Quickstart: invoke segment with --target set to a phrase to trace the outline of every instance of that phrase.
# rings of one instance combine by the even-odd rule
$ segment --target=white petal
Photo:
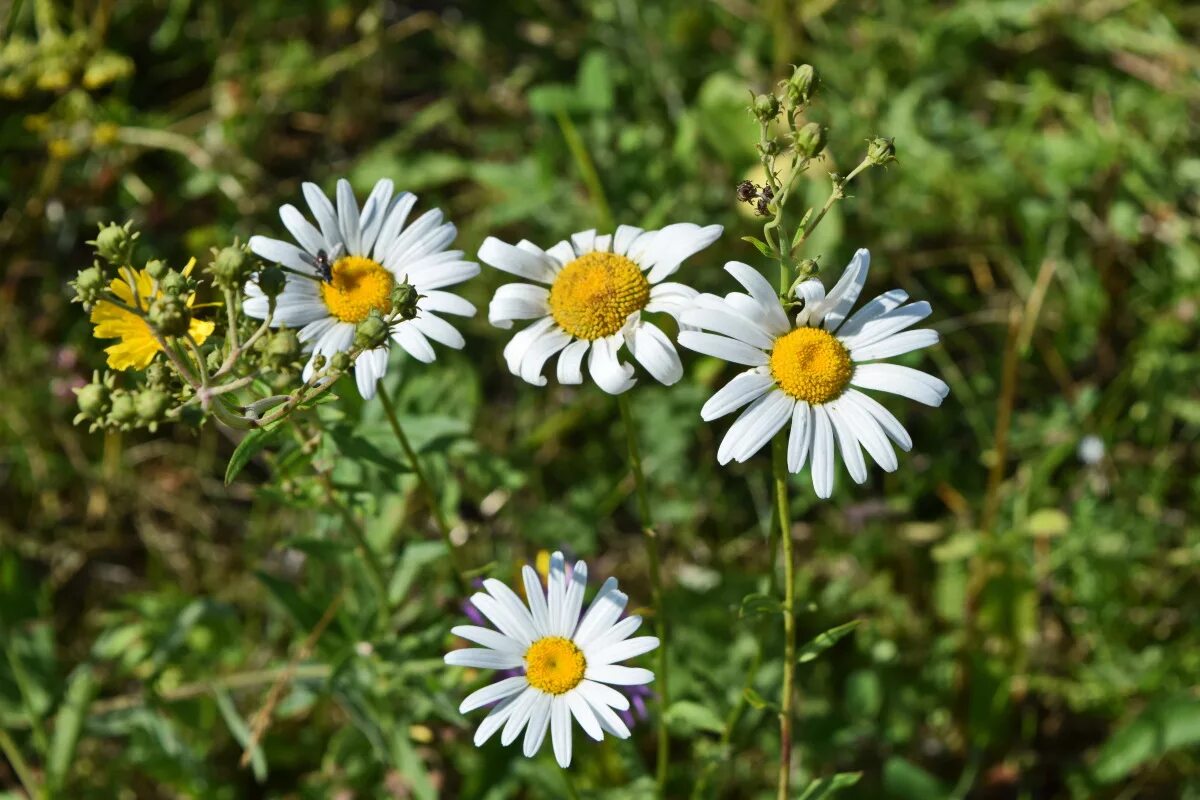
[[[522,568],[522,575],[526,597],[529,603],[534,629],[538,636],[550,636],[550,626],[546,596],[537,572],[531,567],[527,565]]]
[[[328,251],[329,246],[320,232],[291,204],[286,204],[280,208],[280,216],[284,225],[300,245],[312,256],[316,256],[319,251],[324,250]]]
[[[788,468],[791,473],[797,473],[803,468],[812,445],[813,431],[813,411],[806,401],[798,400],[793,411],[787,454]]]
[[[595,665],[589,664],[586,669],[585,677],[592,680],[613,685],[643,685],[654,681],[654,675],[650,670],[609,664],[603,665]]]
[[[854,386],[902,395],[921,403],[935,407],[939,406],[948,394],[949,388],[943,381],[926,373],[907,367],[891,364],[866,364],[856,366],[851,382]]]
[[[549,569],[548,590],[548,617],[550,629],[554,630],[562,616],[562,611],[565,599],[566,589],[565,562],[562,552],[556,551],[551,556]]]
[[[762,350],[736,340],[724,336],[688,330],[679,333],[679,344],[689,349],[734,363],[750,366],[761,366],[768,363],[768,356]]]
[[[750,458],[790,420],[795,400],[780,390],[774,390],[754,401],[744,410],[727,432],[718,449],[718,463],[725,465],[731,460],[742,462]]]
[[[447,347],[455,349],[463,349],[465,342],[462,334],[449,323],[432,313],[423,313],[412,320],[402,324],[411,324],[426,337]]]
[[[832,424],[843,460],[851,477],[856,483],[861,484],[866,481],[867,473],[862,451],[856,434],[848,419],[842,414],[839,404],[836,400],[826,404],[824,408]]]
[[[459,712],[465,714],[494,702],[505,699],[515,694],[528,685],[526,678],[522,676],[515,676],[498,681],[473,692],[466,697],[459,706]]]
[[[684,312],[680,320],[683,324],[692,326],[723,335],[757,348],[769,351],[774,345],[774,337],[770,335],[753,321],[736,313],[726,304],[721,302],[721,308],[701,307]]]
[[[813,406],[814,431],[811,472],[814,489],[819,498],[826,499],[832,494],[835,476],[834,461],[834,437],[832,424],[823,406]]]
[[[614,345],[612,337],[593,340],[589,356],[589,372],[600,388],[611,395],[619,394],[635,386],[634,371],[631,365],[621,363],[616,354],[621,334],[617,333],[618,344]]]
[[[595,713],[602,730],[620,739],[628,739],[631,735],[628,728],[620,717],[607,704],[593,702],[590,696],[585,694],[585,696]],[[603,686],[603,684],[592,683],[593,686]],[[581,686],[591,682],[585,681]]]
[[[878,342],[921,321],[931,313],[931,307],[927,301],[919,301],[895,309],[865,324],[858,333],[851,335],[838,334],[838,337],[847,348],[854,349]]]
[[[470,602],[500,631],[509,638],[515,641],[522,647],[527,648],[532,642],[535,636],[531,623],[527,626],[522,617],[512,615],[506,607],[489,594],[479,592],[470,597]]]
[[[386,254],[391,250],[400,234],[408,217],[416,203],[418,197],[408,192],[403,192],[392,201],[381,228],[374,243],[373,250],[373,259],[378,262],[382,262]]]
[[[611,664],[633,658],[656,649],[659,645],[659,640],[652,636],[644,636],[625,640],[608,645],[602,648],[590,648],[586,656],[587,663],[600,665]]]
[[[582,373],[581,368],[582,360],[590,345],[589,340],[576,340],[563,349],[558,358],[557,365],[557,380],[563,384],[582,384]]]
[[[389,210],[391,198],[394,190],[394,183],[389,179],[383,178],[377,182],[363,207],[360,222],[360,229],[361,233],[360,246],[364,255],[371,252]]]
[[[756,370],[750,370],[739,374],[709,398],[701,410],[701,418],[707,422],[727,414],[755,400],[774,386],[776,382],[770,376]]]
[[[433,268],[427,266],[411,275],[405,272],[402,264],[397,268],[392,270],[397,279],[407,279],[421,293],[426,295],[429,291],[459,284],[480,274],[480,266],[473,262],[460,260],[458,251],[451,251],[441,255],[447,256]],[[423,264],[428,265],[428,259],[422,259]]]
[[[277,298],[275,312],[272,318],[272,327],[284,326],[299,329],[315,321],[329,317],[329,312],[327,308],[319,299],[297,299],[285,303],[285,298],[282,294]],[[244,303],[243,308],[247,314],[259,318],[265,317],[265,313],[260,316],[251,313]],[[309,282],[300,279],[295,282]]]
[[[510,717],[515,707],[520,695],[515,695],[509,697],[493,708],[477,729],[474,738],[474,743],[476,747],[482,746]]]
[[[613,243],[613,252],[619,255],[626,255],[630,246],[643,232],[641,228],[625,225],[619,225],[615,233]]]
[[[338,179],[336,192],[339,226],[346,249],[348,255],[360,256],[365,254],[362,245],[359,210],[350,182],[344,179]]]
[[[868,345],[854,348],[850,350],[851,358],[855,361],[861,361],[890,358],[937,344],[939,340],[939,336],[937,332],[931,329],[919,329],[898,333]]]
[[[578,686],[576,691],[584,696],[595,709],[611,707],[621,711],[630,709],[630,702],[626,696],[620,692],[605,684],[585,679]]]
[[[526,352],[536,339],[556,325],[552,317],[548,316],[537,321],[515,334],[504,347],[503,354],[509,370],[514,375],[520,375],[520,364]]]
[[[691,306],[699,293],[694,289],[681,283],[673,282],[662,282],[651,287],[649,300],[645,310],[652,313],[667,313],[678,319],[681,314]]]
[[[900,289],[893,289],[875,298],[866,304],[851,316],[838,330],[838,336],[844,339],[860,332],[865,324],[880,317],[904,303],[908,298],[908,294]]]
[[[550,313],[548,302],[549,298],[549,290],[545,287],[519,283],[514,283],[500,286],[490,302],[488,315],[490,323],[494,326],[505,329],[511,328],[513,320],[535,319],[545,316]]]
[[[452,651],[444,655],[444,662],[449,665],[496,670],[516,668],[522,665],[523,661],[520,655],[513,653],[481,648],[466,648]]]
[[[677,351],[667,336],[656,326],[648,322],[642,322],[634,327],[631,336],[627,336],[626,343],[632,355],[656,380],[665,385],[674,385],[683,375],[683,367]]]
[[[451,629],[451,634],[488,648],[523,656],[527,646],[497,631],[474,625],[458,625]]]
[[[546,378],[541,374],[547,360],[567,346],[572,340],[571,335],[556,327],[551,327],[540,336],[532,341],[522,357],[520,362],[518,375],[524,380],[536,386],[545,386],[547,382]]]
[[[356,383],[360,394],[363,398],[368,400],[374,397],[378,381],[383,377],[386,372],[388,360],[388,350],[385,346],[361,352],[355,360],[354,369]]]
[[[864,248],[857,251],[841,277],[827,296],[820,310],[820,315],[823,320],[822,325],[827,331],[834,331],[843,321],[861,292],[869,270],[870,258],[869,251]],[[810,324],[816,324],[816,315],[810,318]]]
[[[837,399],[838,410],[852,427],[857,438],[872,459],[886,471],[891,472],[898,468],[897,456],[880,424],[853,399],[850,392]]]
[[[608,577],[592,602],[574,634],[574,642],[582,649],[587,649],[595,639],[605,634],[615,623],[624,609],[628,601],[627,595],[618,589],[618,583],[614,577]]]
[[[572,567],[571,574],[566,586],[565,596],[557,624],[553,631],[556,635],[564,637],[572,637],[579,623],[583,599],[586,588],[588,570],[586,562],[578,561]],[[554,619],[550,623],[554,625]]]
[[[420,309],[429,311],[470,317],[475,315],[476,309],[472,303],[458,296],[448,292],[432,290],[424,292],[424,296],[419,300],[418,305]]]
[[[533,757],[538,751],[544,741],[550,718],[553,699],[551,695],[541,694],[535,701],[526,730],[523,745],[523,754],[527,757]]]
[[[793,293],[798,298],[805,301],[801,311],[796,314],[795,323],[797,327],[811,326],[814,312],[820,308],[825,298],[825,289],[820,280],[814,278],[805,281],[798,285]]]
[[[264,260],[270,263],[277,263],[289,268],[309,274],[315,274],[309,258],[299,247],[283,241],[261,236],[252,236],[249,241],[249,249]]]
[[[400,324],[392,328],[392,339],[412,357],[424,363],[431,363],[436,359],[436,355],[428,341],[422,333],[411,325]]]
[[[304,196],[317,222],[323,237],[328,245],[336,250],[338,245],[344,246],[344,242],[338,223],[338,219],[331,202],[321,189],[315,183],[306,182],[301,186]]]
[[[545,697],[544,693],[534,687],[530,686],[517,696],[513,710],[504,726],[501,736],[502,745],[507,746],[515,740],[527,723],[535,705],[540,697]]]
[[[849,389],[843,396],[868,414],[876,421],[891,440],[904,451],[909,451],[912,447],[912,441],[907,431],[894,415],[873,398],[855,389]]]
[[[721,225],[711,225],[703,227],[690,223],[680,223],[667,226],[657,231],[650,245],[640,252],[634,260],[644,269],[649,269],[647,278],[652,285],[666,279],[677,270],[682,261],[710,245],[719,238],[723,230]]]
[[[754,268],[741,262],[728,262],[724,268],[744,286],[761,310],[762,321],[766,329],[777,336],[791,329],[776,292],[769,282]]]
[[[535,630],[531,612],[516,593],[501,581],[489,578],[484,580],[484,587],[487,591],[503,608],[510,618],[516,620],[523,630],[527,631],[532,639],[535,634]]]
[[[572,714],[589,737],[596,741],[601,741],[603,737],[603,732],[591,705],[583,695],[577,691],[566,692],[565,698]]]
[[[611,234],[597,235],[594,244],[594,250],[598,252],[611,252],[612,238]]]
[[[546,284],[552,283],[557,270],[549,257],[544,254],[540,256],[501,241],[493,237],[488,237],[483,243],[478,253],[479,260],[493,267],[526,279]]]
[[[551,734],[555,756],[558,763],[564,769],[570,766],[572,758],[572,730],[570,722],[570,709],[564,697],[560,696],[554,698],[551,704]]]
[[[607,646],[621,641],[632,635],[642,624],[642,618],[636,614],[620,620],[606,631],[592,639],[589,645],[589,649],[594,651]]]
[[[563,266],[576,259],[576,254],[572,245],[569,241],[563,240],[545,251],[547,255],[555,262],[555,274]]]
[[[382,262],[384,266],[398,275],[404,275],[410,267],[414,266],[422,259],[446,249],[453,241],[457,234],[455,226],[449,223],[443,224],[443,214],[438,208],[427,212],[420,217],[397,238]]]
[[[596,235],[595,229],[588,230],[572,234],[571,238],[571,242],[577,256],[581,256],[589,252],[594,251],[594,246]]]

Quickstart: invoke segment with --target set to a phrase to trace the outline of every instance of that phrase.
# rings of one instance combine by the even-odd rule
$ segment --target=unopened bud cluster
[[[798,158],[809,160],[817,157],[824,149],[826,141],[826,128],[814,122],[803,123],[803,115],[815,96],[819,83],[816,72],[811,65],[794,66],[792,76],[779,82],[774,92],[755,95],[750,110],[761,125],[762,134],[758,147],[761,156],[773,158],[793,152]],[[771,128],[780,118],[781,113],[787,130],[786,134],[776,135]]]

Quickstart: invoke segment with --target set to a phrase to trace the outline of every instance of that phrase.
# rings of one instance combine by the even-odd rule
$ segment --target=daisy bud
[[[282,292],[286,283],[286,277],[281,268],[277,265],[269,265],[259,272],[257,283],[259,287],[266,296],[272,300]]]
[[[163,260],[154,259],[147,262],[145,269],[148,275],[153,279],[161,281],[166,275],[168,271],[168,266]]]
[[[113,222],[108,225],[101,225],[97,237],[89,243],[93,245],[98,255],[113,266],[122,266],[128,263],[134,241],[138,238],[138,234],[131,232],[131,223],[127,222],[123,227]]]
[[[267,359],[275,368],[282,368],[296,360],[300,352],[300,343],[294,330],[288,329],[281,329],[270,337],[267,349]]]
[[[110,407],[110,396],[109,387],[97,380],[75,390],[81,418],[93,420],[101,419]]]
[[[90,308],[101,298],[105,285],[105,277],[98,264],[80,271],[77,275],[76,280],[70,284],[75,290],[78,301],[86,308]]]
[[[134,395],[134,405],[137,416],[142,422],[149,423],[160,421],[171,404],[171,396],[160,389],[152,388],[146,388]]]
[[[896,161],[894,139],[890,137],[877,137],[869,142],[867,156],[868,160],[875,166],[883,166],[891,162]]]
[[[158,278],[160,291],[165,295],[174,297],[178,297],[190,290],[189,282],[185,277],[175,270],[167,270],[162,276]]]
[[[420,297],[415,287],[406,280],[404,280],[395,286],[392,292],[393,313],[403,320],[410,320],[416,317],[418,310],[417,303]]]
[[[786,81],[785,90],[790,105],[795,106],[808,103],[816,92],[819,85],[819,79],[813,67],[807,63],[794,68],[793,75]]]
[[[133,396],[126,390],[118,389],[111,394],[111,405],[108,415],[109,422],[116,425],[127,425],[133,422],[137,417],[137,412]]]
[[[148,385],[161,388],[167,387],[171,374],[169,369],[162,362],[154,362],[149,365],[145,371],[144,375]]]
[[[251,264],[248,254],[240,247],[230,246],[219,250],[208,271],[213,275],[214,282],[219,288],[235,290],[241,287],[245,282],[249,275]]]
[[[766,124],[774,120],[778,115],[780,108],[778,99],[772,94],[758,94],[754,99],[753,112],[755,116],[761,123]]]
[[[812,158],[820,154],[826,146],[826,133],[824,128],[816,122],[811,122],[800,128],[795,137],[795,146],[798,153],[804,158]]]
[[[330,366],[332,371],[339,372],[343,372],[349,368],[350,364],[350,360],[348,354],[343,351],[339,351],[330,358]]]
[[[190,312],[185,301],[178,295],[163,294],[152,301],[147,316],[149,323],[163,335],[176,337],[183,336],[188,332],[191,319]]]
[[[372,310],[368,317],[356,326],[354,341],[355,346],[364,349],[371,349],[384,343],[388,333],[388,325],[376,310]]]

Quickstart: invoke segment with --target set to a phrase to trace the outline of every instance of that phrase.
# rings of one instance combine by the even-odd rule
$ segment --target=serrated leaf
[[[47,759],[47,788],[53,792],[63,789],[70,770],[88,709],[96,693],[97,685],[91,667],[84,663],[72,673],[63,701],[56,714],[54,731]]]
[[[226,486],[230,485],[250,460],[268,444],[276,434],[276,430],[264,429],[259,428],[249,431],[238,444],[227,465],[224,481]]]
[[[810,783],[799,796],[797,800],[824,800],[831,797],[841,790],[857,784],[863,775],[859,772],[851,773],[838,773],[832,776],[815,780]]]
[[[764,257],[773,258],[774,254],[769,246],[763,241],[753,236],[743,236],[741,239],[753,245]]]
[[[806,663],[812,661],[853,631],[860,621],[855,620],[830,629],[818,635],[801,647],[797,656],[797,663]]]
[[[697,731],[706,731],[721,735],[724,731],[724,723],[716,713],[706,706],[692,701],[677,701],[670,706],[665,713],[665,718],[668,726],[683,736],[691,735]]]

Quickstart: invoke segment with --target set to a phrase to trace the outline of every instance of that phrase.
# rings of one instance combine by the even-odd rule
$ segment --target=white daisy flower
[[[613,687],[649,684],[654,678],[652,671],[616,664],[659,647],[659,639],[649,636],[629,638],[642,624],[639,615],[620,619],[628,599],[611,576],[606,580],[582,617],[581,612],[587,578],[587,564],[576,561],[568,576],[562,552],[555,552],[550,559],[548,591],[544,593],[540,577],[530,565],[523,568],[523,580],[528,606],[504,583],[490,578],[470,601],[498,630],[471,625],[455,626],[452,633],[484,647],[454,650],[443,658],[448,665],[520,672],[473,692],[460,703],[461,714],[496,703],[475,732],[474,744],[480,746],[499,730],[503,746],[511,744],[524,730],[523,751],[527,758],[537,754],[549,728],[557,762],[566,769],[572,760],[572,716],[588,736],[599,742],[605,732],[626,739],[631,732],[615,711],[628,710],[630,701]]]
[[[430,340],[458,350],[464,346],[463,336],[438,313],[471,317],[477,312],[472,303],[442,289],[462,282],[480,273],[478,264],[464,260],[462,251],[446,250],[456,236],[456,228],[436,209],[427,212],[406,228],[405,224],[418,198],[407,191],[395,196],[392,180],[379,180],[360,211],[348,180],[338,180],[335,206],[315,183],[303,183],[303,193],[317,224],[316,228],[291,204],[280,207],[280,219],[299,245],[255,235],[249,241],[250,249],[263,259],[312,276],[314,280],[288,273],[286,287],[278,297],[272,325],[298,328],[298,337],[312,355],[304,370],[304,380],[311,378],[316,355],[329,356],[352,348],[356,324],[367,318],[372,310],[390,313],[392,288],[405,279],[420,293],[417,317],[393,324],[390,338],[416,360],[430,364],[436,357]],[[355,360],[355,378],[362,397],[374,397],[377,381],[386,373],[389,349],[386,345],[362,352]],[[243,308],[250,317],[266,318],[269,302],[255,283],[248,282]],[[331,266],[328,282],[322,280],[316,263],[322,251]]]
[[[858,389],[876,390],[901,395],[933,407],[939,406],[950,390],[942,380],[906,366],[874,362],[933,345],[940,339],[931,329],[907,330],[932,312],[926,301],[907,304],[908,295],[900,289],[889,291],[849,314],[866,280],[870,258],[868,250],[860,249],[828,295],[820,281],[812,278],[796,287],[795,296],[805,302],[792,325],[772,285],[758,272],[744,263],[730,262],[725,267],[750,293],[732,292],[723,298],[702,294],[680,320],[685,325],[703,330],[684,330],[679,337],[681,346],[749,367],[712,396],[702,408],[701,417],[708,422],[750,404],[729,429],[718,449],[718,463],[745,462],[791,421],[787,452],[788,469],[796,474],[810,461],[814,488],[820,498],[829,498],[834,486],[834,451],[839,449],[849,474],[859,484],[868,476],[863,449],[887,472],[898,468],[897,456],[888,439],[907,452],[913,444],[906,430],[886,408]]]
[[[514,336],[503,350],[510,372],[537,386],[547,384],[541,373],[547,360],[558,353],[557,378],[563,384],[581,384],[583,357],[588,354],[588,369],[593,379],[606,392],[618,395],[635,385],[634,368],[618,358],[622,346],[660,382],[669,386],[680,379],[684,370],[674,345],[662,330],[644,318],[644,312],[665,312],[676,317],[698,294],[684,283],[664,282],[685,260],[719,238],[723,226],[679,223],[651,232],[622,224],[613,235],[597,236],[594,230],[580,232],[545,251],[526,240],[513,246],[491,237],[485,240],[477,256],[486,264],[541,285],[513,283],[499,287],[489,306],[489,321],[499,328],[510,329],[514,320],[537,320]]]

